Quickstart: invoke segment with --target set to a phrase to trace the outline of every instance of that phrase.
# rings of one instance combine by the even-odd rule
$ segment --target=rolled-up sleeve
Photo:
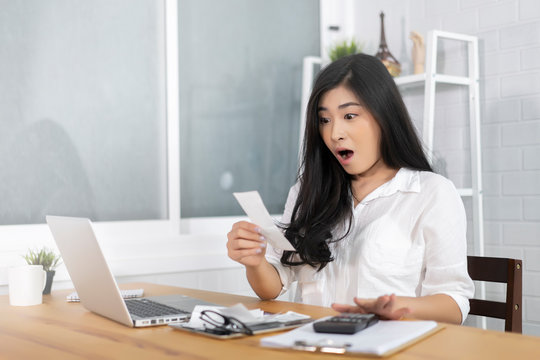
[[[279,275],[282,284],[282,288],[280,294],[281,295],[288,291],[291,285],[295,280],[295,275],[291,268],[282,264],[280,260],[283,250],[273,249],[269,244],[266,255],[267,261],[276,269]]]
[[[422,285],[421,296],[437,294],[445,294],[454,299],[461,311],[463,324],[469,312],[469,300],[474,294],[474,284],[467,272],[467,249],[466,230],[467,224],[465,210],[461,199],[454,186],[448,179],[434,189],[433,196],[426,206],[422,223],[423,234],[426,247],[425,260],[426,273]]]

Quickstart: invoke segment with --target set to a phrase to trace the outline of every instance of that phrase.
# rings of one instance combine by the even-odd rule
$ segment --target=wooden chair
[[[470,315],[476,315],[497,318],[505,320],[505,331],[518,333],[522,333],[522,261],[514,259],[486,257],[468,256],[468,271],[471,278],[477,281],[483,281],[505,283],[507,287],[506,296],[506,302],[500,302],[476,299],[470,299]]]

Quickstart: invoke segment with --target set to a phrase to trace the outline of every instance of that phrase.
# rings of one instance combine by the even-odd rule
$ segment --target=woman
[[[296,252],[267,249],[256,223],[242,222],[235,223],[228,235],[228,254],[230,258],[244,265],[250,285],[261,299],[273,299],[288,289],[292,282],[298,281],[297,300],[307,303],[332,307],[339,312],[362,312],[375,313],[386,319],[398,319],[404,316],[461,324],[469,311],[468,299],[474,294],[474,287],[466,269],[466,217],[461,199],[450,181],[432,172],[395,83],[381,62],[372,56],[358,54],[339,59],[323,69],[317,78],[308,105],[303,157],[298,183],[290,189],[283,217],[285,235],[295,248]]]

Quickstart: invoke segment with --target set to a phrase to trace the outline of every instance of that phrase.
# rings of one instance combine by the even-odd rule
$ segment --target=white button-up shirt
[[[320,271],[308,265],[284,266],[280,261],[282,251],[269,247],[266,258],[278,271],[283,286],[282,293],[288,290],[293,281],[298,281],[295,300],[312,305],[329,306],[333,303],[353,304],[353,297],[374,298],[387,294],[416,297],[437,294],[446,294],[453,298],[461,309],[463,322],[469,311],[468,299],[474,295],[474,285],[467,272],[466,216],[462,201],[452,182],[438,174],[401,168],[394,178],[376,189],[362,200],[353,210],[353,225],[348,235],[342,240],[328,244],[334,259]],[[290,189],[282,221],[285,225],[289,223],[300,185],[296,184]],[[343,233],[344,227],[333,232],[336,237]]]

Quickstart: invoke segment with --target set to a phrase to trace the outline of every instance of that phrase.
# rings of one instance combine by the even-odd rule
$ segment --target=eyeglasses
[[[204,324],[206,329],[218,330],[225,333],[237,333],[249,335],[253,335],[252,331],[246,324],[239,320],[233,317],[223,315],[215,311],[211,310],[202,310],[199,318],[208,324]],[[213,327],[207,327],[209,323]]]

